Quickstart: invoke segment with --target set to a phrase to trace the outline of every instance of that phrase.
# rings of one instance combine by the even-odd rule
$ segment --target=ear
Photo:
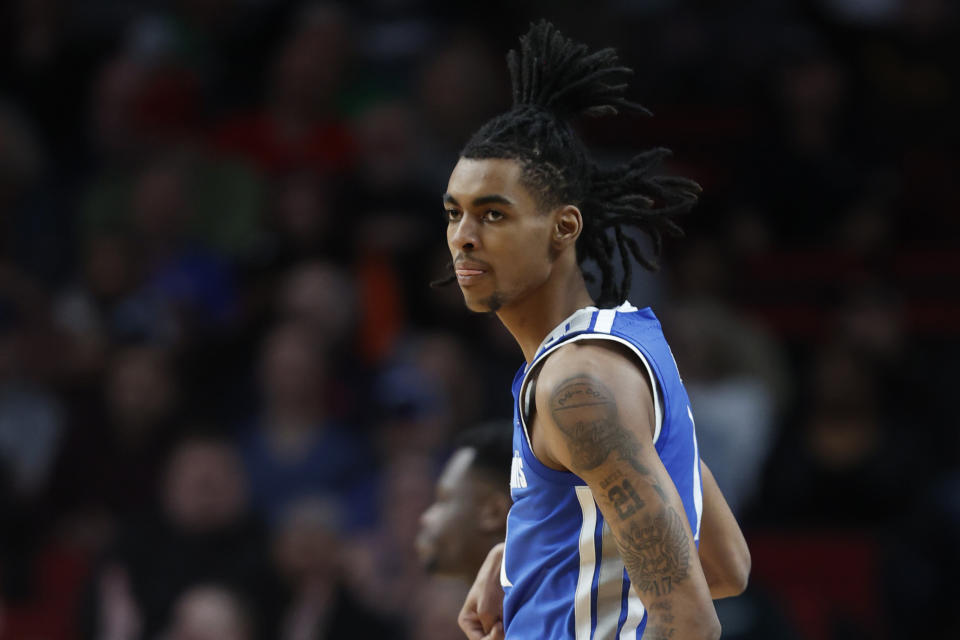
[[[507,517],[511,504],[511,498],[502,491],[491,489],[490,493],[484,499],[480,506],[478,516],[478,523],[480,530],[486,533],[493,533],[505,530]]]
[[[570,205],[565,205],[554,212],[554,226],[551,240],[557,249],[562,249],[574,244],[582,231],[583,227],[583,223],[582,214],[576,206]]]

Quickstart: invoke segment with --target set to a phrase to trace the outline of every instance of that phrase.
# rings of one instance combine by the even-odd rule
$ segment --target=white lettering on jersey
[[[513,460],[512,458],[510,487],[513,489],[527,488],[527,482],[525,477],[521,455],[519,450],[515,450]]]

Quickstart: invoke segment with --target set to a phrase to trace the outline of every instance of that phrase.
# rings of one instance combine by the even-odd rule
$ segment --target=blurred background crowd
[[[420,515],[433,499],[434,481],[457,433],[474,424],[512,416],[510,382],[523,357],[494,317],[468,314],[456,286],[431,290],[447,260],[441,195],[460,148],[477,125],[510,105],[504,55],[533,18],[548,17],[569,35],[594,46],[616,46],[635,73],[630,94],[657,115],[584,122],[580,128],[600,161],[615,161],[655,144],[675,149],[668,171],[695,178],[705,187],[701,205],[683,222],[688,238],[667,245],[660,273],[637,279],[630,301],[658,312],[693,401],[702,454],[741,521],[754,556],[748,593],[719,605],[726,638],[960,637],[956,614],[960,568],[960,426],[950,405],[960,361],[960,119],[960,10],[951,0],[672,0],[461,3],[420,0],[361,0],[344,4],[254,0],[9,0],[0,9],[0,639],[219,640],[354,638],[458,639],[455,617],[468,586],[424,573],[413,548]]]

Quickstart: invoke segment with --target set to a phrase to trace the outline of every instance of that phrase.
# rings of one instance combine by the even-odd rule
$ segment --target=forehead
[[[532,203],[532,197],[521,183],[522,171],[521,165],[517,161],[510,159],[478,159],[460,158],[453,170],[448,183],[447,192],[462,204],[466,204],[466,200],[483,196],[497,194],[505,196],[519,203]]]

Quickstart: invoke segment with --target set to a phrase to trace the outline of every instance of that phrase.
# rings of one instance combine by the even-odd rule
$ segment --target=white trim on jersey
[[[612,340],[622,344],[629,348],[638,358],[644,366],[650,383],[653,397],[655,413],[655,430],[652,441],[655,446],[660,436],[662,427],[663,415],[658,384],[657,380],[647,359],[641,350],[628,341],[617,336],[606,334],[581,334],[583,337],[601,340]]]
[[[643,364],[652,388],[652,393],[655,406],[655,431],[653,437],[653,444],[656,444],[661,433],[663,417],[661,403],[656,378],[644,354],[630,342],[616,336],[608,334],[584,333],[573,337],[552,347],[543,353],[541,358],[545,357],[554,350],[570,343],[586,340],[608,340],[617,342],[626,346],[638,357]],[[531,452],[533,451],[532,443],[529,437],[526,421],[525,411],[521,410],[520,414],[521,426]],[[528,385],[529,379],[525,375],[521,387],[521,398],[530,391]],[[520,409],[526,409],[522,404]]]
[[[645,613],[645,607],[640,599],[633,590],[632,585],[627,599],[628,605],[628,613],[619,636],[619,640],[636,640],[637,629],[642,621]]]
[[[699,541],[703,507],[703,499],[700,466],[700,461],[695,426],[695,421],[689,404],[687,407],[688,415],[691,421],[691,425],[694,430],[693,436],[694,454],[693,491],[694,504],[697,521],[695,530],[693,535],[695,543]]]
[[[648,375],[651,384],[655,406],[655,431],[652,443],[656,444],[659,437],[662,424],[662,418],[659,393],[658,394],[657,380],[646,358],[641,351],[632,344],[615,336],[610,336],[610,338],[627,345],[639,358],[643,363]],[[609,334],[612,328],[615,317],[617,311],[631,312],[637,310],[629,302],[625,302],[615,309],[604,309],[598,312],[596,322],[593,330],[598,333]]]
[[[608,333],[611,331],[617,310],[618,309],[603,309],[598,311],[596,321],[594,326],[594,330],[599,333]]]
[[[623,600],[623,585],[624,565],[608,522],[604,522],[602,527],[601,544],[601,556],[597,594],[597,622],[593,640],[616,640],[618,626],[620,619]]]
[[[508,578],[506,571],[506,544],[504,547],[504,552],[501,556],[500,579],[501,586],[505,588],[513,587],[512,583]],[[505,524],[505,541],[509,533],[509,517]]]
[[[579,501],[583,516],[579,540],[579,550],[580,564],[574,603],[575,629],[575,640],[591,640],[592,624],[591,606],[592,586],[596,565],[595,533],[597,522],[597,509],[592,492],[589,487],[581,485],[576,487],[576,494]]]
[[[611,340],[627,346],[640,360],[643,364],[650,382],[655,407],[655,430],[652,443],[656,445],[662,429],[663,414],[657,380],[647,359],[637,347],[625,339],[609,334],[617,309],[626,311],[635,310],[629,303],[625,303],[616,309],[604,309],[597,312],[597,318],[594,328],[595,332],[600,324],[600,314],[611,311],[609,324],[604,332],[600,333],[593,332],[580,334],[557,344],[549,348],[535,358],[534,363],[538,362],[560,347],[575,342],[583,340]],[[529,378],[530,374],[536,367],[531,365],[526,371],[523,378],[519,395],[520,401],[520,409],[519,413],[522,429],[530,451],[534,451],[526,423],[527,411],[533,400],[530,396]],[[604,325],[608,324],[604,319]]]

